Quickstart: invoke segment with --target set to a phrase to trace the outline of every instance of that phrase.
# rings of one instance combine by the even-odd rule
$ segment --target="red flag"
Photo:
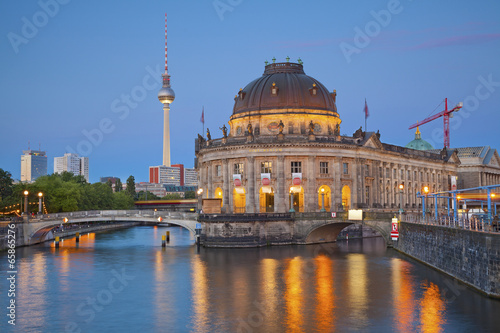
[[[365,98],[365,108],[364,106],[365,117],[366,119],[369,115],[369,112],[366,100]]]
[[[202,114],[200,119],[200,123],[201,121],[204,125],[204,107],[202,110]]]

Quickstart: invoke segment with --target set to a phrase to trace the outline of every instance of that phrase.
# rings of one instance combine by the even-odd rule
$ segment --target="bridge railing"
[[[30,217],[30,222],[40,222],[67,218],[69,219],[82,218],[105,217],[138,217],[151,218],[160,217],[170,219],[195,220],[198,214],[193,213],[170,211],[140,210],[95,210],[93,211],[87,211],[67,212],[37,215]]]
[[[441,215],[436,218],[435,216],[424,216],[420,214],[403,214],[401,220],[404,222],[428,225],[432,225],[445,227],[459,229],[475,231],[500,233],[500,225],[498,220],[493,220],[491,224],[489,222],[487,218],[479,216],[453,218],[455,216]]]

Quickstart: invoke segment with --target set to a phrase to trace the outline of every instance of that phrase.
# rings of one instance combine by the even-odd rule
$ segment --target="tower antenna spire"
[[[175,100],[175,94],[170,85],[170,75],[168,74],[167,55],[167,15],[165,12],[165,71],[162,75],[162,80],[163,84],[162,87],[158,93],[158,97],[159,101],[163,104],[164,116],[163,148],[163,166],[170,166],[170,141],[169,118],[170,104]]]
[[[165,74],[168,74],[168,70],[167,55],[167,13],[165,13]]]

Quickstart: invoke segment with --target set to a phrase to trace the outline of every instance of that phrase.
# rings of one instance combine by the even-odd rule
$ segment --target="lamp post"
[[[25,199],[24,203],[25,207],[24,212],[26,216],[27,222],[29,222],[28,205],[28,197],[29,193],[26,189],[23,193],[25,197]]]
[[[198,205],[197,209],[199,213],[201,213],[202,207],[202,198],[203,188],[199,188],[197,191],[198,199]]]
[[[426,205],[426,199],[429,192],[429,188],[430,187],[426,186],[423,188],[424,196],[422,196],[423,204],[423,215],[425,221]]]
[[[326,211],[324,207],[324,204],[325,190],[322,186],[321,190],[322,202],[322,207],[320,211],[321,212],[326,212]]]
[[[404,184],[402,183],[400,184],[399,185],[399,199],[400,203],[399,214],[399,218],[401,222],[401,216],[404,211],[403,210],[403,196]]]
[[[42,214],[42,203],[43,193],[41,192],[38,193],[39,201],[39,207],[38,214]]]
[[[294,213],[295,213],[294,206],[294,199],[293,190],[291,187],[290,189],[291,200],[290,204],[291,208],[290,208],[289,212]]]

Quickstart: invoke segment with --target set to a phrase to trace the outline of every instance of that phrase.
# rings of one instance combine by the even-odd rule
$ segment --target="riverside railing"
[[[455,216],[441,215],[436,218],[435,216],[423,216],[419,214],[403,214],[400,221],[411,223],[426,225],[431,225],[465,230],[500,233],[500,224],[498,219],[493,219],[490,225],[488,218],[480,216],[462,217],[455,218]]]

